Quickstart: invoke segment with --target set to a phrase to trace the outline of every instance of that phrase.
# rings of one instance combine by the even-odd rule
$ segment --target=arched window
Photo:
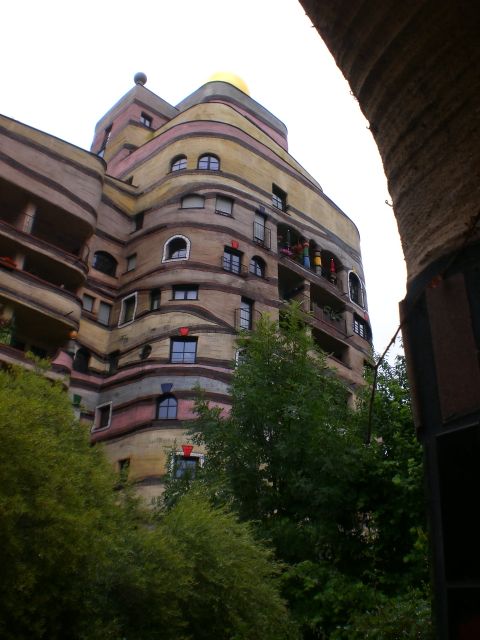
[[[363,300],[363,296],[362,285],[360,280],[358,276],[352,271],[349,274],[349,293],[351,301],[363,307],[364,305]]]
[[[206,170],[210,170],[214,171],[219,170],[220,166],[220,161],[218,157],[214,155],[210,154],[205,154],[200,156],[198,160],[198,169]]]
[[[116,273],[117,261],[109,253],[102,251],[97,251],[94,255],[93,264],[93,268],[107,275],[114,277]]]
[[[204,202],[205,200],[203,196],[196,194],[190,194],[182,198],[181,203],[181,208],[204,208]]]
[[[89,366],[90,352],[85,348],[81,346],[76,352],[73,362],[73,370],[82,373],[88,373]]]
[[[263,259],[255,255],[250,261],[249,270],[250,273],[259,277],[265,277],[265,263]]]
[[[184,260],[189,258],[190,248],[190,242],[187,237],[182,236],[178,235],[169,239],[165,244],[164,249],[164,253],[162,261],[177,260]]]
[[[178,407],[177,399],[173,395],[169,394],[168,395],[164,395],[159,398],[157,409],[157,419],[177,419],[177,405]]]
[[[183,155],[179,155],[174,158],[171,162],[171,164],[170,168],[172,172],[177,171],[183,170],[187,168],[187,156]]]

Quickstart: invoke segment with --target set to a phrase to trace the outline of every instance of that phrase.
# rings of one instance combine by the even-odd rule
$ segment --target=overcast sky
[[[384,202],[390,200],[381,161],[365,120],[346,82],[297,0],[244,0],[240,3],[227,0],[145,0],[135,3],[118,0],[85,0],[81,3],[52,0],[17,0],[2,7],[2,36],[0,40],[1,87],[0,112],[82,147],[89,148],[96,122],[132,85],[135,72],[144,71],[148,76],[147,87],[174,105],[207,81],[215,71],[230,71],[242,77],[249,87],[251,96],[284,122],[289,130],[289,151],[321,184],[326,194],[334,200],[356,224],[360,230],[370,316],[376,350],[382,353],[398,324],[398,303],[405,294],[405,267],[392,208]]]

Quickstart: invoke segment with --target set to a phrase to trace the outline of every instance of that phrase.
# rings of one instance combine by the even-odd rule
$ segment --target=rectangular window
[[[160,308],[160,304],[161,294],[160,289],[157,288],[150,291],[150,309],[151,311],[156,310]]]
[[[173,466],[174,467],[173,472],[174,478],[179,479],[183,478],[194,479],[195,477],[197,468],[202,466],[203,458],[201,455],[192,454],[188,457],[178,453],[174,455]]]
[[[144,212],[139,212],[141,213],[136,214],[134,220],[134,231],[137,231],[143,228],[144,220]]]
[[[215,209],[216,213],[227,216],[231,216],[233,209],[233,199],[221,196],[217,196],[216,201]]]
[[[137,294],[135,293],[123,299],[121,303],[121,310],[118,325],[123,325],[131,322],[134,320],[136,308],[137,300]]]
[[[280,210],[285,211],[287,202],[287,194],[281,189],[274,184],[272,184],[272,205]]]
[[[95,421],[94,426],[95,429],[101,429],[109,427],[111,422],[112,402],[99,406],[96,409]]]
[[[223,258],[223,269],[237,274],[241,272],[241,268],[242,254],[239,252],[225,247]]]
[[[368,338],[368,331],[366,323],[356,317],[354,317],[353,322],[353,331],[361,337],[367,340]]]
[[[144,112],[142,112],[140,118],[140,122],[144,125],[150,128],[152,127],[153,119],[152,117]]]
[[[254,241],[260,244],[264,244],[266,235],[266,216],[260,213],[256,212],[254,220]]]
[[[112,307],[113,306],[109,304],[101,301],[99,305],[98,315],[97,316],[98,322],[104,325],[109,326]]]
[[[172,299],[177,300],[198,300],[198,285],[174,285],[172,288]]]
[[[87,294],[84,294],[83,296],[82,303],[84,311],[93,312],[93,310],[95,298]]]
[[[133,254],[127,257],[127,266],[126,271],[128,272],[133,270],[136,268],[137,254]]]
[[[196,360],[197,338],[171,338],[171,344],[170,363],[176,363],[193,364]]]
[[[119,351],[116,351],[109,354],[108,359],[108,370],[110,375],[112,375],[116,373],[118,369],[120,353]]]
[[[239,328],[249,330],[252,328],[253,304],[251,300],[241,297],[241,303],[239,313]]]

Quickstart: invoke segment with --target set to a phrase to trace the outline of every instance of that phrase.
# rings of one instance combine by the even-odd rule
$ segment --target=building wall
[[[286,127],[258,103],[229,83],[207,83],[174,108],[138,84],[99,121],[90,153],[8,120],[2,140],[24,171],[14,175],[12,162],[2,169],[7,220],[0,224],[0,252],[18,257],[18,266],[0,271],[2,313],[16,316],[24,334],[35,334],[34,321],[49,322],[47,353],[54,360],[54,369],[67,375],[66,382],[83,418],[92,425],[92,441],[102,442],[111,461],[117,466],[129,460],[129,474],[147,500],[161,493],[169,455],[185,443],[184,423],[192,418],[197,386],[203,387],[207,399],[227,411],[242,301],[251,303],[251,325],[264,312],[275,318],[287,300],[298,300],[311,315],[312,337],[327,354],[329,363],[354,391],[362,382],[363,364],[370,356],[370,338],[358,233],[354,224],[323,192],[320,185],[288,154]],[[65,220],[58,241],[44,230],[34,239],[27,226],[31,211],[48,221]],[[183,336],[197,341],[196,357],[188,362],[172,362],[171,343]],[[168,243],[174,238],[185,239],[188,254],[169,260]],[[177,402],[176,416],[158,416],[158,401],[171,396]],[[219,167],[198,169],[198,159],[206,153],[218,158]],[[174,298],[174,288],[187,285],[199,292],[188,299]],[[33,275],[24,270],[21,256],[32,253],[37,270]],[[4,359],[22,355],[18,344],[0,347]],[[61,250],[62,240],[77,253],[69,262]],[[218,197],[231,199],[231,212],[220,211]],[[172,162],[180,155],[186,156],[185,167],[172,171]],[[294,257],[306,242],[310,263]],[[31,177],[42,152],[48,156],[37,176]],[[261,274],[252,272],[251,261],[255,258],[264,267]],[[230,262],[230,253],[241,257],[241,268]],[[202,198],[189,207],[185,198],[194,195]],[[350,294],[350,280],[357,284],[357,293]],[[132,303],[132,314],[125,318],[129,299]],[[152,308],[152,291],[160,297]],[[263,230],[253,224],[263,217]],[[27,300],[19,300],[20,289]]]

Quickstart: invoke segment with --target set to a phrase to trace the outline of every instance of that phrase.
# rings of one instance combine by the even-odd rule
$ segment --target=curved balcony
[[[0,288],[0,296],[14,305],[24,308],[23,313],[31,311],[53,319],[68,329],[78,329],[81,313],[81,302],[78,297],[60,286],[54,285],[24,271],[17,270],[14,266],[9,266],[0,261],[0,273],[1,277]]]
[[[59,247],[33,235],[20,230],[4,221],[0,221],[0,256],[13,256],[18,251],[27,255],[36,253],[56,264],[56,268],[60,268],[69,272],[68,279],[78,287],[84,282],[88,271],[88,266],[86,262],[78,256],[68,252]]]

